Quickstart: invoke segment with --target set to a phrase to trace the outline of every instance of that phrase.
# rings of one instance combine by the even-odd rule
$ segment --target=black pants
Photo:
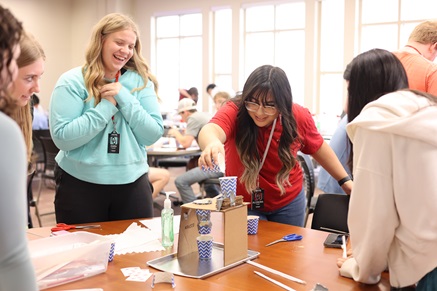
[[[394,291],[414,291],[417,289],[413,286],[410,286],[406,287],[400,287],[402,288],[391,287],[391,289],[389,290]]]
[[[55,204],[56,221],[59,223],[75,224],[129,219],[146,218],[153,217],[153,207],[152,192],[147,173],[142,176],[132,183],[120,185],[104,185],[91,183],[80,180],[70,175],[57,166],[55,170],[56,186]]]

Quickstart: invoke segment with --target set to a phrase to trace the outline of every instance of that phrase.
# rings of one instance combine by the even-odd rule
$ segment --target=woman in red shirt
[[[249,202],[249,214],[258,215],[262,219],[299,226],[303,226],[306,202],[302,183],[303,179],[302,172],[296,157],[298,151],[309,154],[336,179],[340,182],[344,191],[349,194],[353,184],[348,175],[329,146],[318,132],[311,115],[307,109],[297,104],[293,104],[290,85],[286,75],[282,69],[268,65],[264,65],[256,69],[248,78],[241,93],[222,107],[211,120],[208,124],[204,126],[199,134],[199,144],[203,151],[199,159],[199,166],[213,167],[212,160],[218,160],[218,153],[225,155],[226,169],[225,176],[238,176],[237,195],[242,195],[245,202]]]

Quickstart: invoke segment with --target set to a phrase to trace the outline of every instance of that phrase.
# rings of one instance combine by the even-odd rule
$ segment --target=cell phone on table
[[[343,241],[342,242],[342,237],[345,236],[346,242],[347,244],[348,239],[348,235],[338,234],[332,233],[328,235],[324,242],[324,246],[330,248],[341,248]]]

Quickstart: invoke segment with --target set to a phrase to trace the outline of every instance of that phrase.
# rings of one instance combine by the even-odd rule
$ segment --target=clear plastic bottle
[[[173,219],[174,221],[174,211],[171,207],[171,202],[169,198],[169,194],[167,191],[166,196],[166,198],[164,202],[164,207],[161,212],[161,216],[162,238],[162,243],[163,247],[169,247],[173,246],[174,240]]]

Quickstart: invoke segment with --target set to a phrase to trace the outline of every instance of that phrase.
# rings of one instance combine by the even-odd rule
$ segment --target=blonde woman
[[[141,54],[141,43],[138,27],[130,17],[119,13],[113,13],[105,16],[94,26],[89,44],[85,54],[86,60],[84,66],[74,68],[63,74],[59,79],[52,94],[50,105],[50,130],[53,139],[60,151],[57,157],[55,209],[57,222],[72,223],[81,223],[151,217],[153,216],[152,190],[149,182],[146,146],[152,145],[162,136],[164,129],[157,96],[157,82]]]
[[[9,90],[11,95],[16,101],[19,108],[12,116],[19,125],[23,133],[27,151],[27,158],[29,166],[29,172],[33,171],[31,156],[32,152],[32,105],[31,96],[35,93],[40,93],[40,86],[39,82],[44,72],[45,54],[41,45],[31,34],[24,32],[20,41],[21,54],[17,60],[18,69],[18,77],[13,83]]]
[[[44,72],[45,54],[39,42],[29,33],[23,32],[20,42],[21,53],[17,60],[18,70],[18,76],[12,84],[9,90],[10,95],[15,101],[18,106],[18,109],[11,116],[19,125],[23,134],[26,148],[28,167],[28,178],[29,180],[35,169],[32,154],[33,149],[32,136],[32,113],[33,109],[31,97],[34,93],[39,93],[40,91],[39,81]],[[30,207],[28,204],[28,227],[32,229],[33,225],[30,213]],[[31,190],[28,194],[28,201],[34,200]]]
[[[229,93],[224,91],[219,91],[214,95],[213,99],[217,112],[231,97]]]

